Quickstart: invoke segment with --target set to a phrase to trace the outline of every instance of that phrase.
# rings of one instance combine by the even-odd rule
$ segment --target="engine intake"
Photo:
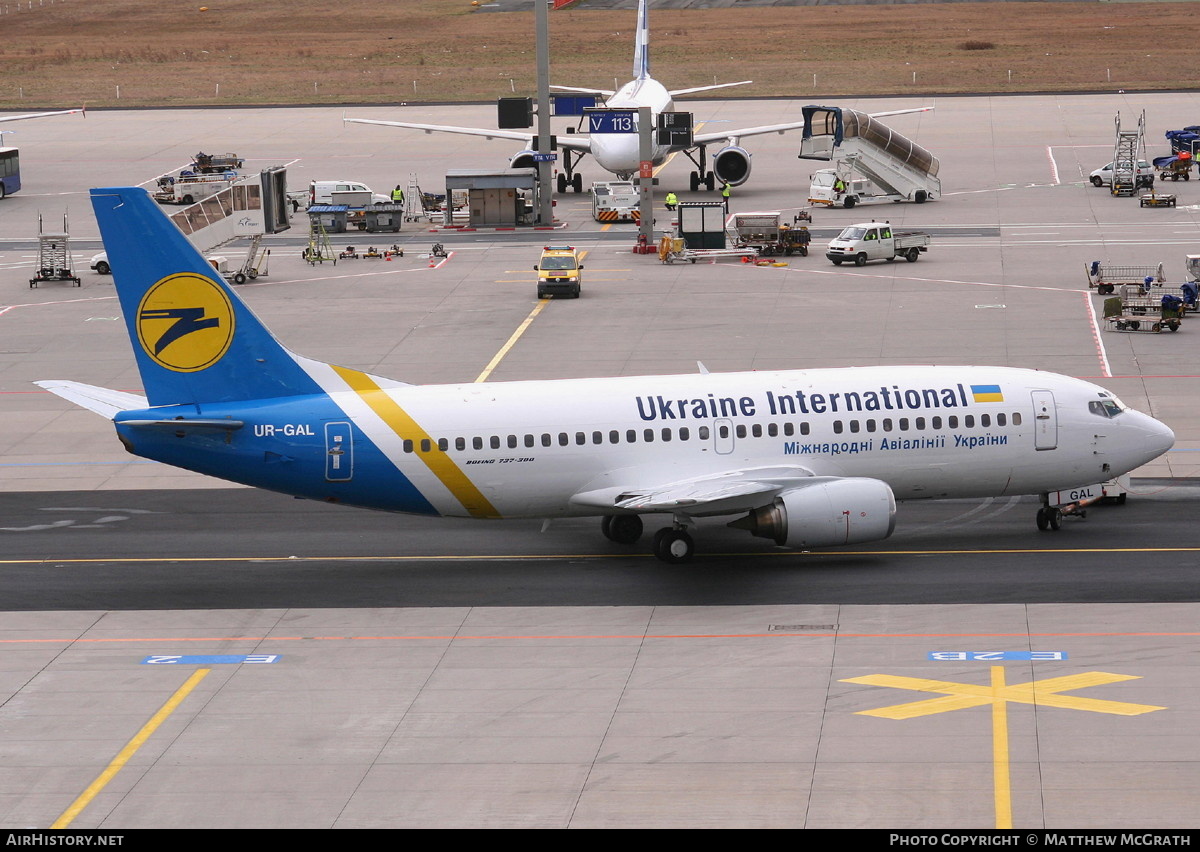
[[[825,547],[880,540],[889,537],[894,529],[896,507],[894,496],[889,486],[880,480],[865,478],[846,478],[824,481],[783,492],[770,505],[753,510],[745,517],[732,522],[727,526],[748,530],[755,536],[773,539],[778,545],[796,548]]]
[[[713,157],[713,172],[719,181],[723,182],[727,181],[731,186],[737,186],[742,184],[749,178],[751,171],[751,154],[739,146],[730,145],[720,150]]]
[[[509,168],[536,168],[538,164],[534,158],[535,152],[531,150],[523,150],[518,152],[511,158]]]

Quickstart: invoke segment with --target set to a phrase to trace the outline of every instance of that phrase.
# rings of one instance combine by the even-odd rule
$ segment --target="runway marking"
[[[1064,691],[1139,679],[1139,676],[1093,672],[1036,680],[1008,686],[1005,681],[1005,666],[991,666],[991,686],[888,675],[871,675],[840,680],[844,682],[943,694],[947,696],[864,711],[855,714],[897,720],[905,720],[964,709],[991,705],[992,712],[994,802],[997,829],[1012,829],[1011,788],[1007,707],[1009,702],[1117,715],[1132,716],[1162,710],[1166,707],[1060,695]]]
[[[104,788],[129,761],[146,741],[173,712],[212,669],[197,669],[125,746],[92,783],[49,828],[56,829],[66,828]]]

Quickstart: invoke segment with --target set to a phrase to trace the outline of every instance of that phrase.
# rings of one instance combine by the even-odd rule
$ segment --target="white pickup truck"
[[[850,260],[860,267],[869,261],[882,259],[890,262],[901,256],[910,262],[916,262],[922,252],[926,252],[932,239],[927,232],[893,232],[889,223],[870,222],[848,226],[828,245],[826,256],[835,266]]]

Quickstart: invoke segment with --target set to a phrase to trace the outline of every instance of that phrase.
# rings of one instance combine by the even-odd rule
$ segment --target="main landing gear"
[[[708,191],[713,191],[716,186],[716,179],[714,173],[706,167],[706,152],[704,146],[697,146],[695,157],[690,150],[684,150],[684,154],[697,168],[690,173],[689,182],[689,190],[696,193],[702,185]]]
[[[677,520],[673,526],[662,528],[655,533],[653,540],[653,552],[657,558],[670,564],[677,564],[690,560],[695,552],[694,540],[687,531],[683,522]],[[613,515],[603,517],[601,527],[603,535],[611,541],[622,544],[633,544],[641,537],[644,528],[641,517],[637,515]]]

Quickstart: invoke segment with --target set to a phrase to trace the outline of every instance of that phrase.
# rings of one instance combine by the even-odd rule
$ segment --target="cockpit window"
[[[1122,405],[1114,399],[1103,399],[1089,402],[1089,411],[1098,416],[1109,418],[1117,417],[1124,409]]]

